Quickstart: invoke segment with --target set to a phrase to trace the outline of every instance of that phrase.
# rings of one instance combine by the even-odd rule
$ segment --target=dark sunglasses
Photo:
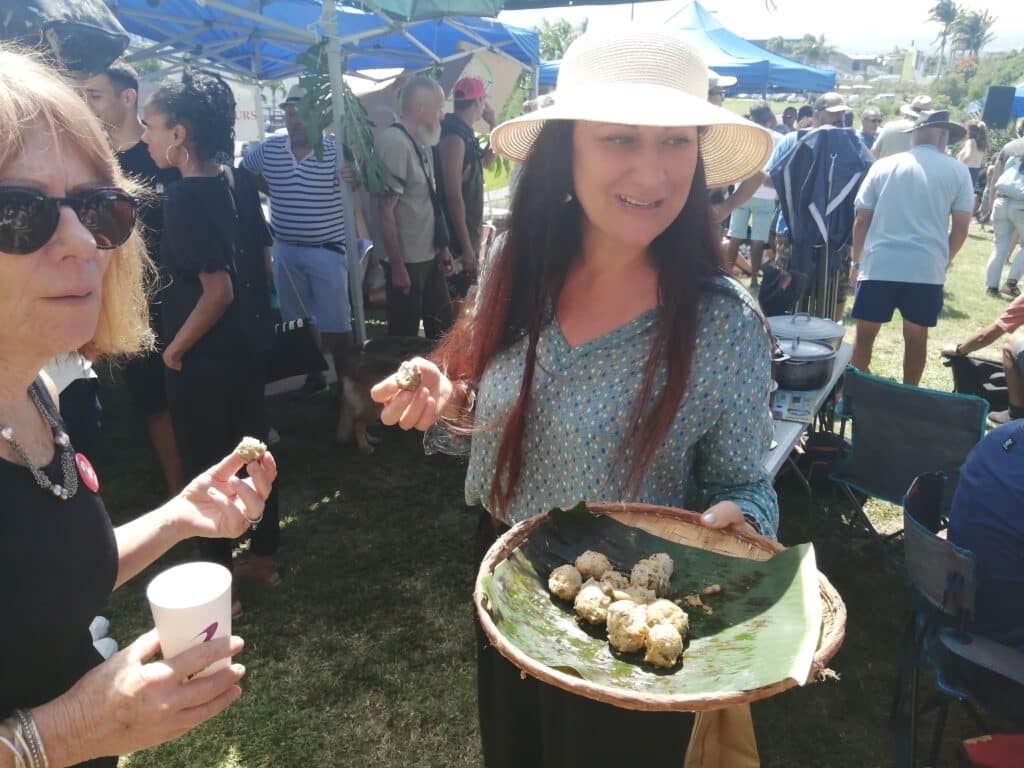
[[[66,205],[74,211],[82,225],[92,234],[99,249],[112,249],[123,245],[132,234],[136,220],[137,202],[124,191],[113,187],[96,188],[62,198],[47,197],[38,191],[30,188],[0,186],[0,251],[16,255],[33,253],[41,248],[52,238],[58,227],[61,206]]]
[[[875,123],[875,124],[879,124],[883,122],[881,118],[866,118],[866,122]]]

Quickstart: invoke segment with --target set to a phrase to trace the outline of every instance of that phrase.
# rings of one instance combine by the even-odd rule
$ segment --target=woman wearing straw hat
[[[447,423],[471,424],[466,499],[481,506],[480,554],[507,526],[542,511],[584,500],[613,499],[698,508],[710,527],[753,529],[774,538],[778,520],[777,500],[760,461],[773,433],[768,407],[771,356],[768,336],[755,306],[740,286],[726,276],[709,217],[707,189],[743,180],[764,166],[773,145],[768,131],[707,102],[707,67],[693,47],[674,32],[632,27],[610,34],[588,33],[575,40],[564,58],[552,104],[495,128],[491,144],[500,154],[525,164],[513,202],[508,237],[482,278],[476,311],[463,317],[430,360],[418,359],[420,387],[407,392],[393,375],[373,388],[385,423],[435,432]],[[633,712],[578,697],[527,678],[482,641],[478,645],[478,688],[484,754],[487,766],[681,766],[693,719],[686,714]]]

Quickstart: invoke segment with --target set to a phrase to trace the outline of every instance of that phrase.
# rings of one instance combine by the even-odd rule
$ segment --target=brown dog
[[[428,355],[433,347],[433,342],[423,337],[381,337],[368,340],[359,352],[351,357],[348,369],[343,373],[339,385],[342,389],[344,406],[337,425],[336,438],[339,443],[348,443],[354,440],[359,450],[365,454],[372,454],[380,439],[369,434],[367,427],[379,419],[382,406],[372,400],[370,393],[373,386],[396,371],[402,362],[413,357]]]

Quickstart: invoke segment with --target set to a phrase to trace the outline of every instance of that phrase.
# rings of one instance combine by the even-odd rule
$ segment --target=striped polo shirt
[[[324,137],[323,160],[318,161],[313,151],[297,163],[292,151],[289,135],[273,136],[247,152],[243,160],[243,167],[264,177],[269,185],[271,206],[271,225],[275,238],[286,242],[314,245],[329,243],[345,244],[343,199],[336,164],[336,145],[332,138]]]

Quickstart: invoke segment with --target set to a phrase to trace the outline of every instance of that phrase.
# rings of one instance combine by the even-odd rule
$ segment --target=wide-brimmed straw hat
[[[902,131],[904,133],[910,133],[919,129],[932,127],[945,129],[949,131],[949,142],[954,143],[963,139],[967,134],[966,128],[958,123],[951,121],[949,111],[943,110],[921,112],[918,116],[915,124],[911,127]]]
[[[544,124],[550,120],[590,121],[625,125],[667,127],[697,126],[703,128],[698,141],[708,187],[721,187],[747,178],[763,168],[773,148],[771,133],[726,109],[708,103],[708,70],[696,47],[676,32],[634,25],[612,32],[587,32],[571,43],[560,65],[556,90],[550,94],[551,104],[501,124],[492,131],[491,145],[498,153],[518,162],[526,159]]]
[[[902,116],[909,119],[916,120],[919,114],[927,110],[930,106],[932,102],[932,98],[927,95],[918,95],[908,104],[901,105],[899,110]]]

